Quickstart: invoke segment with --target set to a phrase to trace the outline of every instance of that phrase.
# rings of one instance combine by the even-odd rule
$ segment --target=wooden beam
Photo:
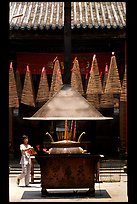
[[[88,29],[80,28],[74,28],[76,29],[71,29],[71,32],[72,40],[76,40],[80,42],[82,40],[88,40],[103,39],[101,40],[107,39],[114,40],[112,39],[117,39],[121,40],[122,39],[126,39],[126,30],[117,28],[118,29],[108,29],[106,28],[102,29],[90,28],[92,29],[86,28]],[[47,41],[51,40],[51,41],[55,40],[56,41],[60,40],[63,41],[64,33],[64,29],[62,28],[63,29],[58,29],[52,30],[54,29],[44,30],[36,30],[36,31],[32,29],[33,30],[13,30],[9,31],[9,39],[12,40],[27,40],[34,41],[39,39],[41,41],[45,40]]]

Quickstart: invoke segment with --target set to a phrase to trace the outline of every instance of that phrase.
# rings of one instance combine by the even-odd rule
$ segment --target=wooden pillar
[[[13,153],[14,149],[13,151],[13,108],[11,108],[13,107],[9,108],[9,153]]]
[[[64,84],[70,84],[71,80],[71,70],[70,72],[71,68],[71,2],[64,2]]]
[[[128,142],[127,137],[127,100],[126,95],[123,100],[120,100],[120,150],[121,154],[127,156],[127,146]],[[127,67],[126,54],[127,54],[126,51],[126,39],[125,41],[125,45],[124,47],[125,51],[124,49],[125,55],[125,72],[128,72],[126,71]],[[125,89],[125,95],[126,93],[127,89],[126,91]]]
[[[122,155],[127,154],[127,102],[125,101],[120,101],[120,151]]]
[[[128,142],[128,141],[127,137],[128,139],[127,134],[127,100],[125,103],[125,107],[126,117],[125,121],[126,125],[125,123],[126,127],[126,132],[125,136],[126,146],[126,150],[125,153],[127,157],[128,149],[127,148],[128,144],[127,146]],[[126,39],[125,42],[125,70],[127,70],[127,50]]]

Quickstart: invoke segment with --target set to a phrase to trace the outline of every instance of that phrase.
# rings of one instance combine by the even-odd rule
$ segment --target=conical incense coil
[[[22,93],[21,102],[21,103],[31,106],[35,107],[34,92],[34,90],[32,80],[31,74],[29,68],[29,66],[27,66],[27,70],[25,76],[24,84]]]
[[[96,108],[99,109],[100,107],[100,98],[99,94],[88,94],[86,97],[87,101],[91,104]]]
[[[16,84],[15,77],[12,65],[12,61],[10,64],[9,75],[9,107],[14,107],[18,108],[19,106],[19,101],[17,93],[17,89]]]
[[[80,70],[79,66],[79,62],[78,62],[77,58],[75,58],[73,64],[73,66],[71,76],[71,86],[76,90],[82,95],[84,94],[83,86],[82,81]]]
[[[50,98],[60,89],[63,84],[61,72],[59,61],[57,58],[56,58],[53,71],[51,85],[49,94],[49,98]]]
[[[88,95],[89,94],[96,94],[94,93],[98,94],[101,94],[103,90],[102,91],[102,86],[101,79],[99,73],[98,63],[97,62],[96,55],[94,55],[93,58],[90,72],[90,76],[88,82],[86,94]]]
[[[17,90],[18,98],[21,99],[22,91],[22,87],[20,75],[18,70],[16,70],[16,78]]]
[[[115,58],[114,53],[111,58],[110,65],[108,73],[107,81],[106,82],[105,93],[109,93],[118,94],[121,92],[121,83],[119,78],[119,74],[116,61],[116,56]]]
[[[37,93],[36,102],[46,102],[49,98],[49,87],[47,77],[46,71],[44,66],[41,73],[41,75],[39,85],[38,92]]]
[[[114,99],[113,94],[103,93],[101,95],[100,104],[100,108],[113,108],[114,106]]]
[[[86,94],[87,95],[99,93],[97,91],[95,77],[93,70],[92,72],[91,70],[90,75],[88,82]]]
[[[127,101],[127,76],[126,67],[125,69],[124,76],[122,82],[121,92],[120,97],[120,101]]]
[[[105,91],[106,83],[108,76],[108,64],[106,63],[104,75],[103,80],[103,93]]]

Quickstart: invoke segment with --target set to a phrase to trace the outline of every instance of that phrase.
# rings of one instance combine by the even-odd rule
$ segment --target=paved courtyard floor
[[[128,202],[127,189],[127,176],[122,176],[120,181],[118,182],[109,182],[95,183],[95,197],[92,197],[88,196],[85,192],[89,189],[79,189],[77,194],[72,195],[72,193],[74,189],[69,189],[71,190],[65,189],[53,189],[55,190],[50,189],[48,190],[50,194],[49,196],[43,197],[41,195],[41,186],[40,182],[36,182],[32,184],[30,184],[30,187],[25,187],[24,184],[24,180],[21,180],[20,184],[21,185],[17,186],[16,181],[16,175],[11,175],[10,173],[9,178],[9,202]]]

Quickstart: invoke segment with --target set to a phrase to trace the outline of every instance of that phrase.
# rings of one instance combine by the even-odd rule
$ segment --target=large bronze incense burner
[[[36,158],[39,164],[40,164],[41,172],[41,183],[42,191],[41,189],[42,196],[50,195],[49,194],[48,189],[65,189],[88,188],[87,193],[88,194],[92,196],[96,195],[95,194],[95,181],[96,177],[97,163],[99,162],[100,156],[98,155],[93,155],[82,148],[80,140],[82,133],[79,137],[78,141],[65,140],[65,139],[60,141],[54,142],[52,136],[48,133],[45,134],[50,135],[51,142],[51,146],[44,154],[39,156],[37,154]]]
[[[77,141],[65,140],[54,142],[52,138],[51,139],[51,147],[44,154],[39,156],[37,154],[36,158],[39,164],[40,164],[41,174],[41,183],[42,191],[41,189],[42,196],[46,196],[49,195],[48,189],[65,189],[87,188],[89,189],[85,192],[93,197],[95,194],[95,181],[96,177],[97,163],[99,162],[100,156],[98,155],[93,155],[89,153],[81,147],[81,142]],[[79,137],[80,138],[81,134]]]
[[[95,195],[95,185],[96,177],[97,165],[100,159],[100,155],[96,155],[91,153],[85,148],[84,149],[81,141],[82,137],[85,133],[81,133],[77,141],[72,141],[67,138],[63,140],[54,142],[52,136],[50,136],[50,147],[46,151],[41,154],[35,155],[36,159],[40,165],[41,175],[41,192],[42,196],[46,196],[48,193],[48,189],[61,189],[88,188],[88,192],[93,196]],[[59,91],[38,110],[33,116],[28,118],[23,118],[30,120],[63,120],[85,120],[89,121],[112,119],[108,117],[104,117],[97,109],[89,104],[85,98],[76,91],[69,85],[63,85]]]

